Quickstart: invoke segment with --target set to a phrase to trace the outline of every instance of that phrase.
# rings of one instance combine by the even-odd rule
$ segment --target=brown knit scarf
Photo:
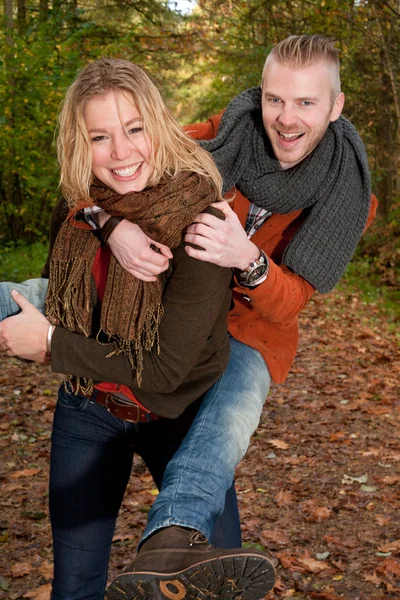
[[[155,187],[147,189],[139,193],[133,192],[121,196],[97,180],[90,188],[90,194],[94,203],[113,216],[121,216],[138,225],[149,237],[174,249],[182,243],[184,230],[193,220],[195,216],[217,199],[216,189],[212,181],[191,172],[183,172],[174,179],[164,179]],[[106,333],[109,341],[114,343],[114,348],[107,356],[123,353],[128,357],[140,386],[143,366],[143,351],[150,351],[156,341],[158,350],[158,329],[163,314],[162,299],[163,286],[162,277],[153,282],[142,282],[123,269],[111,255],[101,310],[100,331],[96,334]],[[46,308],[47,315],[56,318],[63,327],[88,337],[92,335],[92,267],[100,242],[97,236],[81,222],[75,221],[76,211],[69,216],[60,229],[52,253]],[[90,395],[94,383],[86,380],[80,383],[80,391]]]

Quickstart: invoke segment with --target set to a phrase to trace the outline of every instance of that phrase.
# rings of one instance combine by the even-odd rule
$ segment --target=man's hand
[[[168,268],[169,260],[173,256],[171,251],[168,247],[153,240],[143,233],[139,226],[132,223],[124,219],[114,230],[109,237],[108,242],[112,252],[116,259],[123,268],[134,276],[143,281],[156,281],[157,275],[163,272]],[[160,252],[153,250],[151,246],[158,248]]]
[[[0,323],[0,348],[8,356],[14,356],[42,363],[48,363],[48,358],[46,352],[47,334],[49,326],[49,321],[27,300],[17,291],[13,290],[11,294],[14,300],[23,311],[17,315],[7,318]]]
[[[237,216],[226,201],[211,204],[224,213],[225,217],[224,221],[210,214],[202,213],[196,217],[195,222],[186,229],[185,242],[197,245],[205,250],[195,249],[187,245],[185,249],[189,256],[225,267],[237,268],[243,270],[252,262],[258,259],[260,255],[259,249],[248,238]]]

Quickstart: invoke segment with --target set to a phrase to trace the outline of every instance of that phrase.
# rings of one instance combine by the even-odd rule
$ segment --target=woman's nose
[[[127,135],[126,134],[122,134],[117,136],[113,139],[113,144],[112,148],[111,157],[115,160],[122,161],[127,159],[133,151],[134,149]]]

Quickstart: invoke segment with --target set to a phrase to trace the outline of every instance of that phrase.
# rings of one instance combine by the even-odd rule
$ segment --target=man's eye
[[[302,105],[305,106],[312,106],[313,104],[313,102],[309,101],[302,101]]]
[[[275,104],[281,103],[281,100],[277,98],[269,98],[269,102]]]

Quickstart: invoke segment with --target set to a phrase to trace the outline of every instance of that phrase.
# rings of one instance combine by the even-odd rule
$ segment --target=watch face
[[[252,283],[262,277],[265,273],[267,269],[267,265],[263,264],[261,265],[260,265],[252,271],[248,278],[248,283]]]

